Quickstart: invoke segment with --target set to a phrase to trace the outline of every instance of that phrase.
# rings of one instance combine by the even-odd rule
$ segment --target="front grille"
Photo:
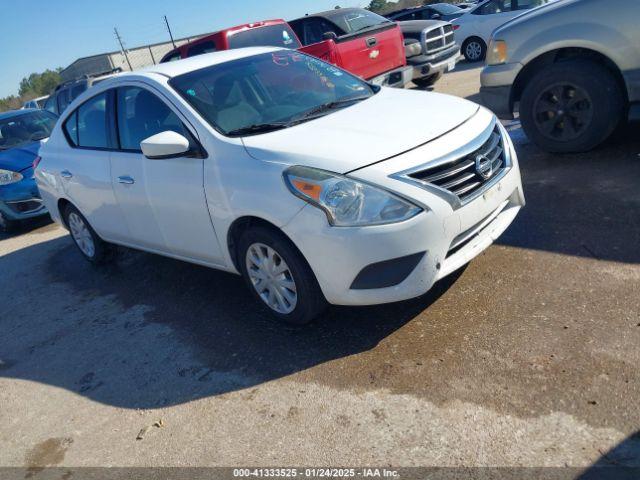
[[[497,125],[480,148],[468,154],[437,165],[409,173],[410,178],[442,188],[457,196],[462,203],[471,199],[487,184],[504,173],[508,167],[505,156],[504,145],[500,131]]]
[[[43,207],[42,200],[32,199],[34,200],[11,202],[7,202],[8,206],[16,213],[29,213],[34,212],[38,210]]]
[[[455,41],[453,27],[450,25],[444,25],[444,26],[436,28],[427,32],[425,36],[426,46],[426,55],[433,55],[454,45]]]

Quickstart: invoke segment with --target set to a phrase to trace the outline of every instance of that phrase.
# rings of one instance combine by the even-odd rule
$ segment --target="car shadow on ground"
[[[583,473],[577,477],[577,480],[637,480],[640,476],[640,431],[638,431],[628,437],[623,441],[608,451],[600,451],[601,457],[589,468]]]
[[[561,155],[545,153],[528,140],[518,122],[514,122],[509,129],[518,151],[522,176],[527,204],[508,231],[498,240],[499,244],[523,248],[624,263],[640,263],[640,190],[637,185],[640,174],[640,142],[638,124],[621,129],[610,142],[593,151],[583,154]]]
[[[83,261],[67,235],[50,241],[14,252],[1,259],[9,265],[22,265],[35,254],[44,257],[43,280],[48,292],[60,291],[51,298],[39,298],[37,285],[28,286],[26,278],[11,285],[11,289],[34,289],[29,313],[16,313],[21,307],[0,311],[2,322],[12,336],[3,340],[0,376],[32,381],[64,388],[102,403],[127,408],[156,408],[252,387],[299,372],[321,364],[369,350],[407,323],[444,294],[461,273],[440,283],[424,297],[399,304],[367,308],[331,308],[315,323],[305,327],[295,328],[274,322],[255,302],[238,276],[153,255],[122,249],[115,264],[99,269]]]

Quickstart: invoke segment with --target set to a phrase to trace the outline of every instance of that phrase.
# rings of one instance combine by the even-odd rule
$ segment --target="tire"
[[[0,213],[0,233],[12,233],[17,229],[18,223],[17,221],[11,220],[5,217],[5,216],[1,211]]]
[[[432,86],[440,80],[443,76],[443,72],[439,72],[429,76],[413,80],[413,83],[420,88],[427,88]]]
[[[327,307],[327,302],[309,265],[302,255],[286,236],[274,229],[258,226],[245,232],[238,243],[237,258],[241,273],[248,287],[258,302],[278,320],[294,325],[303,325],[309,323],[319,316]],[[283,268],[287,271],[280,272]]]
[[[523,91],[520,104],[520,117],[523,129],[529,138],[542,149],[552,153],[577,153],[592,150],[611,136],[623,118],[624,98],[620,88],[612,74],[604,66],[582,59],[558,62],[545,68],[534,76]]]
[[[78,249],[84,258],[95,265],[102,265],[112,260],[113,247],[110,243],[105,242],[98,236],[84,216],[80,213],[78,209],[69,204],[64,210],[63,216],[65,223],[69,230],[72,238]]]
[[[468,62],[478,62],[483,61],[486,57],[487,49],[487,45],[481,38],[477,37],[472,37],[464,41],[461,49],[463,54]]]

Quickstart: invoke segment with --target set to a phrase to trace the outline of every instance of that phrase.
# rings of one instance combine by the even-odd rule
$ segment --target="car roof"
[[[27,108],[29,109],[13,110],[8,111],[1,113],[0,114],[0,120],[5,120],[21,116],[27,114],[27,113],[38,112],[41,110],[37,109]]]
[[[210,66],[221,64],[235,60],[249,57],[264,53],[280,51],[285,49],[274,47],[250,47],[219,51],[195,56],[172,62],[162,63],[132,72],[123,73],[116,77],[121,79],[134,75],[157,74],[171,78]]]

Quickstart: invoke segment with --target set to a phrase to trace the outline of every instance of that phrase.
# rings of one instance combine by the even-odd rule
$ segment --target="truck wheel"
[[[98,265],[106,263],[113,258],[113,246],[102,240],[96,233],[82,214],[72,205],[68,205],[64,211],[64,220],[66,225],[69,229],[73,240],[85,259],[94,264]]]
[[[443,76],[443,72],[439,72],[429,76],[417,79],[414,79],[413,82],[415,85],[421,88],[426,88],[432,86],[440,80]]]
[[[468,62],[478,62],[484,60],[486,56],[487,50],[487,45],[481,38],[477,37],[472,37],[467,39],[462,46],[462,52]]]
[[[612,74],[605,67],[586,60],[579,59],[557,63],[545,68],[533,77],[524,90],[520,104],[520,117],[523,128],[528,137],[542,149],[554,153],[584,152],[593,149],[606,140],[613,132],[622,119],[624,99],[620,88]]]
[[[272,229],[264,227],[257,227],[249,230],[240,238],[238,261],[244,279],[253,295],[273,316],[286,323],[300,325],[309,323],[322,313],[327,303],[312,270],[302,255],[284,235]]]
[[[5,216],[1,211],[0,213],[0,232],[5,233],[12,233],[17,228],[18,222],[9,219],[5,217]]]

